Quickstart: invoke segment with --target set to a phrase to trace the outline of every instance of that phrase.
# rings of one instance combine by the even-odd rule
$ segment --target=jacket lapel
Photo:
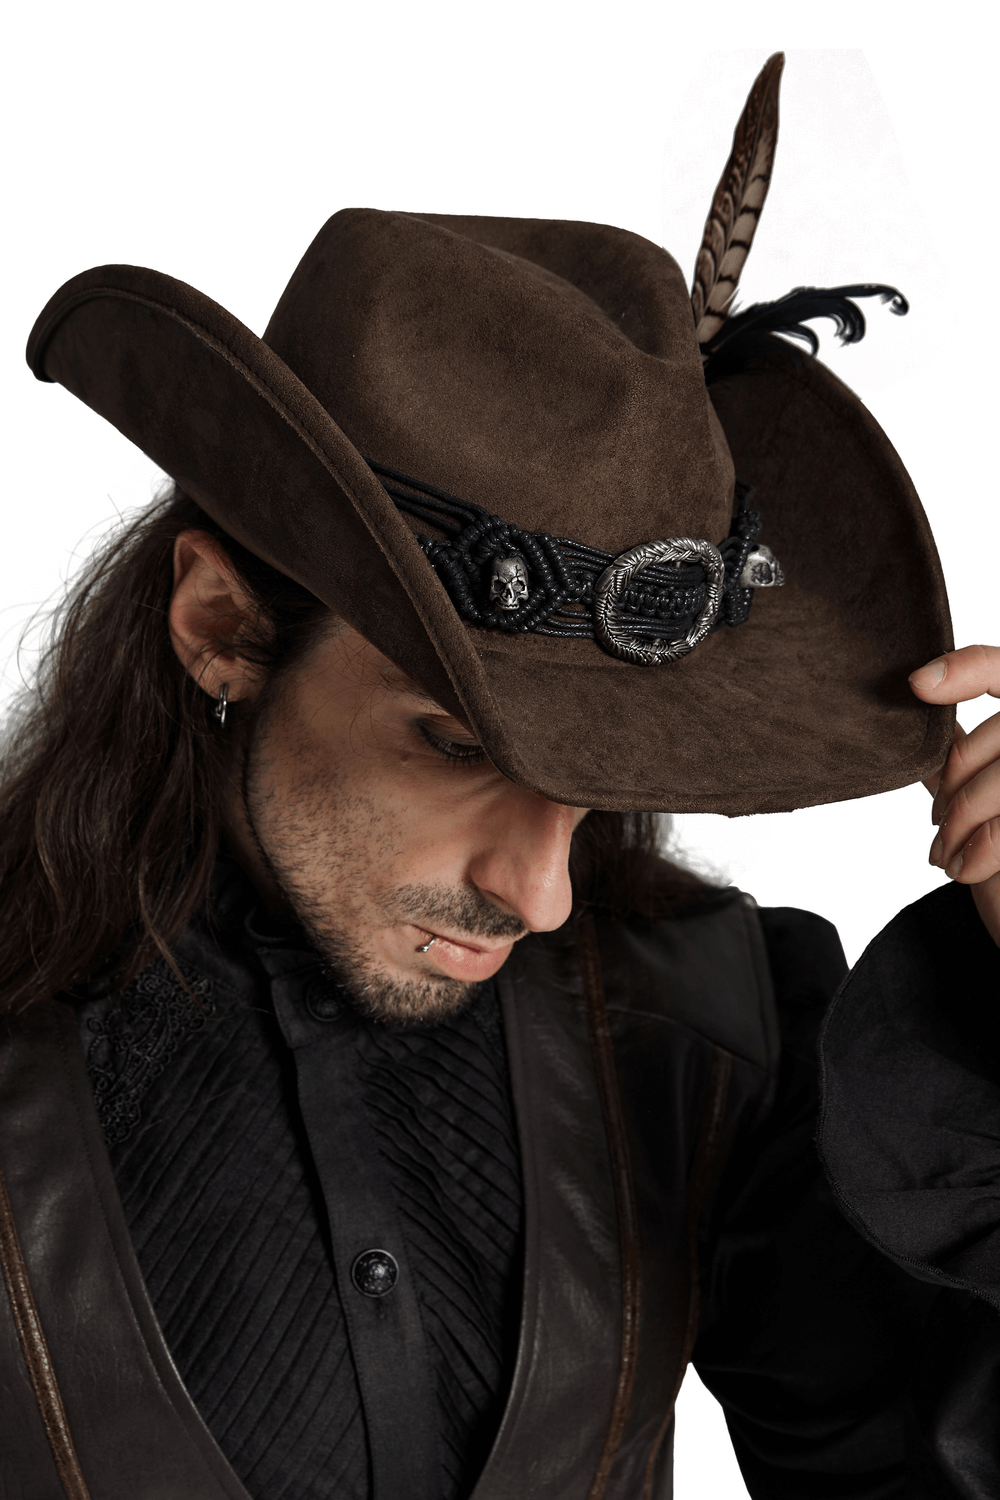
[[[52,1500],[60,1494],[79,1500],[251,1500],[201,1420],[178,1375],[162,1337],[133,1250],[94,1106],[73,1010],[53,1001],[5,1022],[7,1034],[0,1050],[0,1157],[18,1240],[36,1308],[41,1338],[35,1341],[36,1365],[49,1358],[52,1383],[64,1409],[69,1445],[53,1432],[43,1404],[34,1400],[27,1376],[0,1405],[3,1492],[22,1500]],[[25,1369],[12,1301],[0,1293],[0,1369]],[[80,1480],[76,1483],[67,1454],[76,1452]]]
[[[506,1410],[488,1462],[472,1500],[521,1500],[530,1495],[552,1500],[584,1500],[599,1467],[616,1405],[623,1339],[622,1264],[614,1169],[594,1059],[581,973],[572,930],[566,927],[549,939],[532,938],[518,945],[497,978],[503,1010],[523,1171],[525,1242],[521,1327],[516,1365]]]

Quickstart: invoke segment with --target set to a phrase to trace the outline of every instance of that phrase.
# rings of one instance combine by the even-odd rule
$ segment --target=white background
[[[996,638],[995,413],[996,288],[995,45],[986,7],[840,3],[836,8],[774,4],[505,3],[284,3],[34,3],[8,23],[4,100],[6,258],[2,318],[5,499],[0,567],[0,648],[5,696],[20,679],[14,648],[32,612],[51,598],[92,543],[121,514],[148,501],[158,479],[146,459],[60,388],[34,383],[23,362],[23,345],[36,313],[62,281],[88,266],[117,261],[153,266],[201,287],[258,331],[318,225],[342,205],[609,221],[651,237],[692,268],[703,221],[746,92],[769,51],[788,51],[773,190],[743,280],[743,302],[777,297],[794,286],[883,279],[903,287],[913,306],[905,321],[869,304],[869,335],[862,347],[839,351],[823,324],[823,357],[862,395],[904,456],[931,517],[949,580],[958,642]],[[927,865],[927,796],[920,787],[863,802],[741,821],[684,816],[676,836],[692,858],[749,888],[761,902],[809,906],[838,922],[850,959],[899,907],[941,880]],[[730,1500],[745,1494],[716,1406],[691,1376],[678,1403],[678,1496]],[[969,726],[989,709],[976,704],[962,716]]]

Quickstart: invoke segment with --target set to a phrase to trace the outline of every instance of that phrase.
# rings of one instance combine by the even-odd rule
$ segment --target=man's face
[[[572,904],[567,865],[571,835],[585,812],[553,803],[512,784],[496,770],[466,727],[427,698],[352,629],[344,626],[321,640],[257,705],[246,737],[240,804],[233,809],[233,837],[290,906],[355,999],[370,1014],[397,1021],[436,1020],[462,1007],[476,984],[494,974],[527,931],[554,929],[567,919]]]

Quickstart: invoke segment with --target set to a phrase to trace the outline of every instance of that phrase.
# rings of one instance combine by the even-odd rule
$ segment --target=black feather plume
[[[753,305],[738,313],[730,315],[716,334],[701,347],[704,356],[714,356],[736,340],[751,334],[777,333],[801,340],[807,344],[813,356],[819,351],[819,338],[804,320],[827,316],[835,321],[837,336],[844,345],[859,342],[867,330],[864,314],[851,298],[878,296],[897,315],[905,315],[909,309],[908,301],[896,288],[879,284],[861,284],[831,288],[797,288],[776,301]]]

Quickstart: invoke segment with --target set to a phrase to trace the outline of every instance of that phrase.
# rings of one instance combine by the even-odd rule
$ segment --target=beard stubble
[[[400,979],[380,968],[357,935],[363,923],[338,920],[338,913],[357,911],[364,882],[381,863],[391,870],[391,831],[376,798],[350,793],[327,763],[316,765],[305,736],[287,797],[269,783],[270,720],[278,698],[266,691],[246,729],[240,790],[245,818],[258,854],[282,899],[325,961],[350,1004],[365,1018],[399,1026],[434,1025],[465,1010],[479,988],[478,983],[438,975]],[[501,910],[472,885],[457,888],[420,882],[374,889],[366,896],[377,916],[389,925],[409,923],[429,931],[442,927],[470,939],[522,938],[527,930],[520,919]]]

